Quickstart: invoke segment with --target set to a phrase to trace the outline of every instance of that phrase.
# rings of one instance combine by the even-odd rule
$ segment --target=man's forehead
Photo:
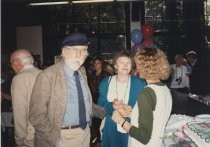
[[[117,59],[118,61],[131,60],[131,58],[124,56],[122,56]]]
[[[87,49],[87,46],[83,45],[76,45],[74,46],[66,46],[67,48],[76,49]]]

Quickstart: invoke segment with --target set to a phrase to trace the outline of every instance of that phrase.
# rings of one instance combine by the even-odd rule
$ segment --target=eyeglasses
[[[67,46],[64,48],[70,50],[68,51],[77,52],[84,53],[88,53],[88,50],[86,46],[80,48],[74,47],[69,47]]]

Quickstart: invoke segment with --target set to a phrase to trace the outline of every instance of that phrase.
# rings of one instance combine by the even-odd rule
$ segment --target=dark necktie
[[[84,99],[83,93],[81,85],[79,78],[78,72],[76,70],[74,73],[77,89],[78,93],[78,98],[79,114],[79,121],[80,125],[83,130],[85,129],[87,124],[86,119],[86,113]]]

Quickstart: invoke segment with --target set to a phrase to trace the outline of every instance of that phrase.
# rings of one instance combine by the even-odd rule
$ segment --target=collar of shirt
[[[35,68],[33,64],[29,64],[31,65],[26,65],[21,69],[21,73],[23,70]]]

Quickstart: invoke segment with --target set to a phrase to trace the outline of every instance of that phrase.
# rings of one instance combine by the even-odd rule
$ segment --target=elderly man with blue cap
[[[92,100],[91,94],[88,86],[86,73],[84,68],[82,65],[88,55],[88,41],[86,35],[81,33],[74,33],[64,38],[61,47],[63,60],[62,61],[51,66],[41,72],[38,77],[35,83],[30,103],[30,120],[35,129],[35,133],[34,146],[37,147],[90,147],[90,128],[91,118],[93,115],[97,117],[103,117],[104,113],[103,109],[97,106],[93,105]],[[96,107],[98,108],[96,113],[93,113]]]

